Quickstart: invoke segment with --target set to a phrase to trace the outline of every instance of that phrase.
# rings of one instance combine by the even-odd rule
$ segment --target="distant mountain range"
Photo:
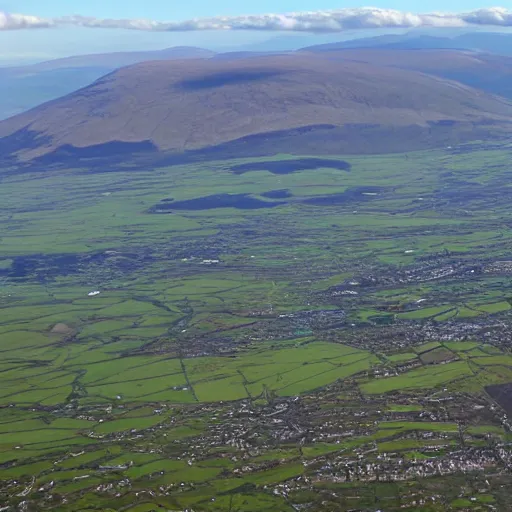
[[[76,56],[44,62],[27,66],[0,68],[0,120],[23,112],[43,103],[63,96],[88,85],[99,78],[121,67],[146,61],[187,59],[198,58],[230,60],[290,51],[304,46],[301,51],[319,53],[361,48],[413,50],[411,49],[458,49],[492,53],[499,55],[512,55],[512,34],[474,32],[476,33],[454,34],[450,37],[439,36],[439,29],[431,34],[421,34],[413,33],[398,35],[388,35],[308,46],[309,42],[320,38],[324,41],[334,39],[336,35],[314,36],[309,35],[279,36],[266,41],[220,52],[194,47],[177,47],[154,51],[122,52]],[[503,83],[501,89],[505,91],[511,89],[507,83]],[[472,85],[478,86],[479,82],[477,79]]]
[[[112,72],[89,86],[0,123],[0,154],[15,161],[27,161],[44,157],[46,162],[69,157],[73,158],[111,154],[121,151],[149,151],[175,154],[213,150],[245,155],[253,151],[271,155],[278,152],[327,153],[400,151],[424,148],[483,138],[492,134],[509,135],[512,128],[512,103],[508,100],[463,84],[466,73],[472,80],[481,79],[500,66],[510,71],[510,59],[497,57],[489,62],[471,53],[456,51],[405,52],[401,50],[352,50],[333,52],[299,52],[295,54],[224,59],[205,59],[144,62]],[[447,80],[442,73],[459,69],[461,81]]]
[[[303,50],[318,52],[333,51],[345,49],[366,48],[403,49],[413,50],[422,49],[459,49],[493,53],[499,55],[512,56],[512,34],[480,32],[462,34],[454,37],[443,37],[423,34],[419,35],[412,33],[401,35],[386,35],[340,42],[329,43],[305,47]]]
[[[157,51],[121,52],[76,56],[48,61],[27,66],[0,68],[0,120],[18,114],[45,102],[52,100],[86,86],[101,77],[121,67],[152,60],[169,60],[199,58],[209,58],[215,55],[213,51],[192,47],[175,47]]]
[[[215,55],[216,52],[201,48],[184,46],[182,47],[173,47],[161,50],[149,51],[127,52],[118,52],[99,54],[81,55],[52,60],[32,65],[28,67],[16,68],[11,68],[12,72],[25,73],[27,69],[31,72],[41,72],[50,71],[67,68],[106,68],[113,69],[134,64],[145,61],[162,60],[188,59],[193,58],[209,58]]]
[[[440,146],[497,136],[510,137],[512,130],[512,34],[472,33],[443,38],[426,34],[390,35],[307,47],[294,52],[238,51],[219,53],[199,48],[180,47],[151,52],[129,52],[71,57],[24,67],[0,69],[0,113],[19,114],[0,122],[0,157],[7,162],[56,161],[60,159],[143,152],[178,155],[212,151],[222,155],[271,154],[284,151],[314,154],[399,151]]]
[[[512,57],[501,56],[487,53],[482,53],[464,50],[426,49],[416,50],[406,49],[372,48],[330,50],[326,52],[319,52],[303,51],[312,55],[321,55],[334,60],[364,62],[376,66],[388,66],[431,74],[443,78],[456,81],[492,94],[503,96],[512,100]]]

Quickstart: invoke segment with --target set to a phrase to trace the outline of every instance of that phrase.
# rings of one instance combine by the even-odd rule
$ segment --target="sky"
[[[267,40],[277,36],[301,34],[316,38],[320,42],[339,40],[357,36],[362,37],[384,32],[399,32],[431,23],[431,19],[414,17],[407,13],[455,13],[455,18],[447,21],[444,15],[434,23],[452,27],[460,23],[468,23],[480,28],[487,19],[491,19],[491,28],[511,27],[512,23],[512,11],[504,9],[490,12],[483,11],[496,6],[492,0],[429,0],[428,8],[411,7],[411,0],[373,0],[370,5],[378,9],[360,14],[362,4],[356,0],[256,0],[243,2],[236,0],[108,0],[0,0],[0,63],[46,60],[70,55],[102,52],[158,49],[180,45],[202,46],[217,50],[230,49]],[[479,12],[478,16],[458,18],[458,13]],[[332,10],[339,13],[336,18],[327,20],[325,13]],[[298,12],[298,16],[285,18],[276,15]],[[52,28],[35,28],[48,23]],[[27,16],[23,18],[14,17],[15,13]],[[130,20],[122,23],[107,20]],[[203,19],[209,19],[208,24],[201,23]]]
[[[283,13],[289,12],[338,9],[352,7],[363,7],[362,1],[352,0],[248,0],[244,2],[237,0],[186,0],[71,0],[0,0],[0,10],[16,13],[29,14],[45,17],[51,17],[75,14],[105,18],[148,18],[164,21],[181,20],[191,18],[222,16],[232,16],[248,14]],[[467,11],[485,7],[495,7],[497,2],[490,0],[429,0],[428,6],[420,10],[437,11]],[[372,0],[368,6],[407,11],[419,11],[420,9],[412,7],[410,0]]]

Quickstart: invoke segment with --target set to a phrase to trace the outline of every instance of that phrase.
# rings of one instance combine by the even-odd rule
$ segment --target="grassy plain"
[[[427,447],[455,446],[456,421],[423,421],[417,417],[424,407],[412,399],[447,391],[483,396],[485,386],[512,381],[512,356],[506,347],[493,345],[481,337],[468,341],[414,337],[420,326],[448,327],[458,322],[508,321],[512,288],[506,264],[511,241],[509,202],[502,186],[508,175],[507,148],[468,147],[459,154],[437,151],[371,157],[339,156],[351,164],[350,172],[324,167],[282,175],[264,171],[235,174],[230,168],[247,160],[225,161],[142,170],[104,170],[92,168],[0,175],[0,461],[1,501],[15,502],[23,491],[36,508],[42,502],[37,490],[54,481],[53,492],[69,500],[65,510],[150,510],[154,508],[206,510],[293,510],[290,500],[270,490],[284,482],[299,482],[303,475],[315,475],[314,460],[374,448],[381,452],[410,452],[421,459]],[[232,431],[234,400],[253,408],[295,403],[303,395],[322,405],[323,393],[347,388],[358,396],[342,403],[341,411],[356,411],[363,403],[375,401],[382,418],[350,438],[308,440],[303,447],[259,432],[262,444],[252,453],[240,452],[242,443]],[[204,207],[205,197],[227,195],[257,199],[249,208],[242,198],[232,207]],[[485,417],[468,431],[468,444],[484,434],[501,435],[501,428]],[[200,207],[172,210],[173,202],[197,199]],[[167,489],[154,498],[134,493],[147,489]],[[286,199],[271,199],[269,192],[288,190]],[[171,205],[168,213],[154,213],[154,205]],[[419,437],[423,431],[439,437],[430,443]],[[123,496],[115,502],[107,489],[114,488]],[[286,161],[290,154],[261,160]],[[228,427],[230,439],[221,437]],[[119,486],[127,478],[131,487]]]

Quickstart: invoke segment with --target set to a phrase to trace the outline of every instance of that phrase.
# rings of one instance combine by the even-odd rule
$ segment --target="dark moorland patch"
[[[383,187],[371,186],[362,186],[348,189],[342,193],[332,194],[324,196],[318,196],[309,198],[302,201],[306,204],[317,206],[326,206],[346,204],[352,202],[367,201],[376,198],[384,189]]]
[[[93,266],[98,266],[104,268],[109,268],[111,272],[115,269],[121,272],[129,272],[139,266],[138,260],[148,259],[143,255],[128,253],[121,253],[104,251],[87,254],[42,254],[22,255],[14,257],[9,265],[4,267],[0,266],[0,277],[14,278],[22,281],[30,279],[52,279],[58,276],[67,276],[76,274]]]
[[[65,254],[63,255],[42,255],[20,256],[14,258],[10,267],[0,271],[0,275],[5,275],[14,278],[26,278],[32,275],[40,268],[45,268],[48,275],[52,275],[49,269],[58,269],[58,275],[65,275],[69,273],[74,273],[78,270],[79,259],[77,255],[73,254]]]
[[[508,383],[504,384],[500,384],[492,385],[485,387],[486,392],[509,414],[512,414],[512,383]]]
[[[76,162],[77,159],[100,158],[106,158],[120,156],[129,156],[137,153],[156,152],[157,150],[156,146],[150,141],[133,142],[113,141],[107,143],[82,147],[77,147],[70,145],[64,145],[60,147],[53,152],[38,158],[35,163],[38,164],[72,162]]]
[[[430,127],[426,129],[416,126],[411,126],[401,129],[387,130],[377,125],[347,125],[342,127],[326,124],[320,124],[247,136],[228,142],[200,149],[177,152],[157,152],[152,144],[136,143],[129,148],[106,145],[91,148],[85,148],[78,154],[69,147],[61,148],[40,158],[35,159],[26,164],[27,170],[34,171],[47,171],[50,164],[54,168],[87,168],[87,174],[118,172],[129,170],[144,170],[150,167],[164,167],[184,165],[215,160],[226,160],[234,158],[267,157],[282,152],[294,154],[331,155],[359,153],[368,154],[400,152],[406,150],[417,150],[435,146],[454,144],[466,139],[461,134],[456,141],[449,128],[441,126]],[[1,139],[4,144],[2,154],[4,159],[19,150],[12,137]],[[469,139],[486,138],[474,126]],[[127,166],[126,154],[131,156],[131,165]],[[333,160],[326,159],[332,169]],[[262,170],[260,163],[257,169]]]
[[[155,205],[149,209],[149,213],[168,213],[174,210],[189,210],[196,211],[220,208],[233,208],[245,210],[255,209],[270,208],[286,204],[285,202],[269,202],[258,199],[248,194],[217,194],[188,200],[170,202],[167,200]]]
[[[435,196],[437,200],[445,201],[449,201],[453,203],[466,204],[472,201],[477,201],[489,203],[498,203],[509,202],[511,193],[506,187],[503,187],[502,182],[497,181],[484,185],[477,183],[460,180],[451,180],[446,182],[445,186],[441,189],[435,191]]]
[[[281,189],[279,190],[275,190],[266,192],[261,194],[261,196],[270,199],[284,199],[292,197],[293,195],[289,190],[285,189]]]
[[[312,170],[322,168],[331,168],[346,171],[350,171],[351,165],[346,161],[316,158],[303,158],[299,159],[262,162],[254,162],[242,164],[231,167],[231,171],[238,175],[251,171],[267,171],[273,174],[289,174],[304,170]]]
[[[33,131],[23,130],[0,140],[0,159],[7,165],[17,165],[10,173],[5,167],[1,172],[2,176],[24,172],[45,172],[50,169],[76,169],[85,174],[102,174],[116,172],[141,171],[153,168],[186,165],[199,162],[254,157],[270,157],[278,153],[320,155],[396,153],[459,144],[464,141],[489,138],[489,128],[482,125],[465,125],[461,123],[459,132],[441,124],[427,127],[410,126],[388,130],[381,126],[364,124],[339,127],[326,124],[308,126],[286,130],[268,132],[242,137],[229,142],[194,150],[161,152],[149,141],[134,143],[111,143],[82,148],[64,146],[46,155],[22,164],[17,159],[16,153],[22,148],[31,147],[35,148],[51,140]],[[24,142],[24,136],[29,138],[28,144]],[[331,169],[333,160],[329,160]]]
[[[0,161],[3,164],[17,161],[16,160],[16,153],[23,149],[34,149],[44,144],[49,144],[51,141],[51,137],[45,136],[35,131],[29,129],[29,127],[25,127],[10,135],[0,138]]]

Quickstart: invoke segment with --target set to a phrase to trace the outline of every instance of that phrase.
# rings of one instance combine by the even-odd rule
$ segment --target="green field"
[[[350,172],[326,167],[278,175],[265,170],[265,161],[292,159],[291,154],[259,159],[263,170],[236,175],[230,168],[249,159],[138,169],[99,169],[93,166],[66,170],[0,172],[0,503],[16,506],[26,498],[32,510],[104,510],[291,511],[301,504],[329,502],[329,510],[377,510],[379,492],[390,510],[402,510],[409,501],[401,484],[381,484],[363,476],[341,483],[347,462],[366,452],[371,463],[389,452],[408,462],[447,457],[451,451],[490,448],[505,439],[498,408],[491,410],[487,386],[512,383],[512,355],[506,338],[511,319],[510,208],[503,184],[509,177],[509,147],[466,146],[456,155],[441,150],[395,155],[329,157],[351,163]],[[504,503],[494,487],[473,501],[454,484],[451,504]],[[442,485],[430,474],[435,489]]]

